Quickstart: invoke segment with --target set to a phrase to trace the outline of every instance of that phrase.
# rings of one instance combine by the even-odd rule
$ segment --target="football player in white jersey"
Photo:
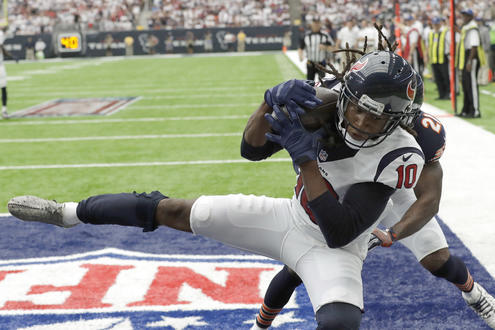
[[[72,227],[82,222],[94,224],[113,224],[142,227],[144,231],[151,231],[161,225],[211,238],[241,249],[279,260],[295,271],[304,282],[312,303],[319,329],[356,329],[360,326],[363,303],[361,269],[368,250],[369,235],[377,225],[390,197],[398,189],[413,189],[424,165],[424,156],[413,136],[398,125],[412,113],[411,108],[416,89],[416,74],[404,59],[388,50],[365,54],[347,73],[340,93],[338,111],[334,114],[335,120],[327,123],[324,130],[310,131],[303,128],[299,116],[305,112],[298,105],[314,106],[318,103],[314,88],[302,81],[292,80],[265,91],[265,101],[250,118],[243,137],[244,152],[264,152],[268,156],[284,147],[300,171],[293,199],[249,195],[203,196],[193,200],[169,198],[158,192],[147,194],[125,193],[92,196],[78,203],[59,203],[32,196],[13,197],[7,205],[11,214],[23,220],[49,223],[64,227]],[[286,105],[288,115],[281,110],[281,105]],[[334,143],[339,135],[341,143]]]
[[[403,123],[415,131],[415,137],[425,156],[425,165],[414,191],[408,190],[400,190],[391,197],[394,201],[393,207],[387,208],[382,217],[381,224],[389,230],[374,229],[369,242],[369,249],[379,246],[390,247],[394,241],[400,240],[415,256],[422,266],[436,276],[447,280],[459,288],[466,303],[477,313],[480,318],[492,328],[495,328],[495,300],[481,285],[474,281],[466,265],[459,257],[451,255],[444,235],[436,219],[432,218],[438,211],[442,186],[442,169],[439,161],[445,148],[445,129],[438,119],[419,110],[423,102],[423,83],[419,77],[416,96],[412,108],[419,114],[412,121]],[[296,273],[285,266],[272,280],[265,295],[264,301],[256,318],[253,330],[267,329],[289,300],[293,292],[302,282]],[[331,81],[325,81],[326,85],[335,83]]]

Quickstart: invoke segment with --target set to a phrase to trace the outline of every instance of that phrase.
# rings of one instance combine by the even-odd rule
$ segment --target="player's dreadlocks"
[[[349,71],[352,66],[358,59],[355,55],[358,54],[362,56],[366,55],[367,47],[367,36],[365,36],[364,45],[362,50],[356,49],[350,49],[347,41],[346,44],[346,48],[333,51],[334,54],[338,53],[345,52],[346,57],[346,61],[343,67],[342,71],[339,72],[333,65],[329,60],[328,62],[329,69],[317,63],[315,64],[318,70],[334,75],[339,82],[344,82],[344,78],[345,74]],[[398,43],[391,44],[387,38],[382,32],[383,26],[378,24],[374,23],[374,27],[378,32],[378,50],[380,51],[384,50],[393,52],[397,49]]]
[[[339,81],[344,84],[344,78],[345,76],[352,66],[357,60],[356,54],[362,56],[366,55],[367,46],[367,36],[365,36],[364,45],[362,50],[349,48],[349,44],[346,41],[346,48],[333,51],[334,54],[338,53],[345,52],[346,58],[342,71],[339,72],[330,61],[327,60],[328,65],[330,69],[328,69],[320,64],[316,63],[316,68],[321,71],[332,75]],[[373,24],[378,33],[378,51],[388,51],[395,52],[398,46],[398,42],[396,40],[392,45],[384,34],[382,30],[384,25],[379,25],[376,23]],[[416,138],[417,132],[410,127],[400,123],[399,125],[405,130]],[[322,79],[320,76],[319,78],[323,85]]]

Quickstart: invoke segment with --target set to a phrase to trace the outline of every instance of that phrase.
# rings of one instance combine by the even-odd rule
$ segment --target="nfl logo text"
[[[112,329],[162,328],[183,329],[188,327],[217,328],[249,328],[263,299],[264,293],[271,279],[281,269],[281,265],[263,257],[239,255],[218,256],[212,255],[201,256],[191,255],[158,255],[112,249],[60,257],[3,261],[0,265],[0,316],[8,328],[32,329],[51,326],[49,328]],[[298,308],[294,294],[286,308]],[[291,318],[291,322],[301,322],[303,319]]]

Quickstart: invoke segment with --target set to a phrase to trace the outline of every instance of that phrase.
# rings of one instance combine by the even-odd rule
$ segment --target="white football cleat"
[[[495,301],[494,297],[489,294],[482,286],[475,282],[472,290],[470,293],[462,292],[462,296],[466,302],[475,312],[490,328],[495,329]]]
[[[68,224],[63,221],[63,213],[65,206],[65,204],[54,201],[44,199],[34,196],[19,196],[11,199],[8,203],[8,210],[15,217],[25,221],[30,221],[46,223],[66,228],[74,227],[77,224]]]
[[[7,110],[4,108],[2,108],[1,115],[3,119],[8,119],[9,117]]]

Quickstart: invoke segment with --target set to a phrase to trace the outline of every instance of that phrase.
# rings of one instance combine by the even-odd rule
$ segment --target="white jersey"
[[[195,201],[192,207],[190,219],[193,233],[209,237],[238,248],[279,260],[298,273],[303,281],[312,303],[315,312],[323,305],[333,302],[345,302],[364,309],[361,274],[362,264],[367,252],[369,234],[389,211],[384,211],[380,219],[350,243],[341,248],[329,248],[318,226],[312,222],[301,203],[303,188],[297,195],[291,199],[248,195],[202,196]],[[423,166],[422,153],[414,138],[402,129],[398,128],[380,144],[374,147],[358,150],[344,149],[347,153],[324,153],[320,151],[318,163],[322,174],[332,185],[341,200],[345,193],[352,184],[364,182],[378,182],[399,189],[412,189],[415,184],[414,173],[418,178]],[[407,180],[400,173],[401,168],[410,174]]]
[[[334,302],[345,302],[364,309],[361,275],[362,265],[367,253],[370,232],[390,213],[394,203],[389,201],[387,208],[376,222],[343,248],[330,248],[317,224],[311,220],[311,214],[302,182],[299,176],[293,199],[248,195],[202,196],[195,201],[191,209],[190,222],[193,233],[212,238],[237,248],[279,260],[295,271],[303,280],[315,312],[323,305]],[[328,150],[322,147],[318,151],[318,163],[322,176],[327,180],[329,189],[335,192],[341,202],[351,186],[358,183],[375,182],[383,184],[397,190],[413,190],[424,164],[424,156],[414,137],[401,128],[397,129],[381,143],[373,147],[354,150],[345,145]]]
[[[481,45],[481,42],[479,33],[479,29],[477,23],[473,20],[472,20],[467,24],[462,27],[462,31],[467,31],[466,36],[464,40],[464,45],[466,50],[468,50],[472,48],[473,47],[477,47]]]
[[[328,152],[323,146],[318,150],[318,163],[321,174],[329,184],[329,190],[333,190],[341,202],[348,189],[354,184],[368,182],[375,182],[383,184],[397,190],[401,189],[412,190],[415,186],[424,165],[424,155],[414,137],[403,129],[399,127],[381,143],[373,147],[354,150],[344,145]],[[302,185],[302,179],[298,177],[298,184],[295,189],[294,199],[298,201],[297,211],[299,215],[300,225],[306,229],[304,230],[319,241],[326,242],[320,229],[316,223],[308,206],[306,194]],[[376,227],[372,226],[346,246],[363,259],[365,258],[367,251],[368,234]]]

